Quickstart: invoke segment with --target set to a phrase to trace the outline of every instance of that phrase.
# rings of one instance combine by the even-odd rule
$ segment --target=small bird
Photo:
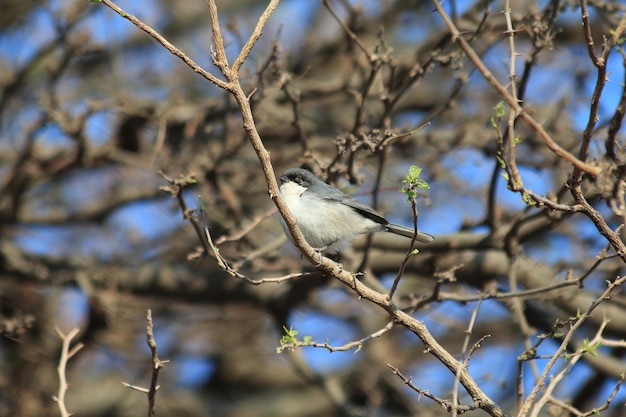
[[[410,238],[415,237],[415,231],[411,228],[391,223],[369,206],[326,183],[309,171],[301,168],[289,168],[279,178],[281,182],[280,191],[290,211],[294,216],[305,240],[315,249],[324,254],[333,255],[345,250],[359,234],[384,231]],[[418,231],[416,240],[425,244],[434,241],[434,236]],[[282,225],[287,237],[291,236],[283,221]]]

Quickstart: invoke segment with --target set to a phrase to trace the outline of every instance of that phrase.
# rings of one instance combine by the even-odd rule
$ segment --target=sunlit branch
[[[68,412],[65,402],[66,395],[68,388],[68,384],[66,376],[67,362],[84,346],[80,342],[70,349],[72,339],[81,331],[77,328],[72,329],[68,334],[64,334],[59,328],[55,328],[56,333],[62,341],[61,352],[57,368],[57,372],[59,383],[57,395],[53,398],[57,404],[60,413],[62,417],[70,417],[72,414]]]
[[[555,142],[539,122],[538,122],[520,106],[515,97],[511,95],[503,85],[498,82],[498,81],[471,46],[463,37],[461,33],[445,11],[438,0],[433,0],[433,4],[444,21],[453,38],[461,47],[471,61],[479,70],[485,79],[499,94],[504,99],[511,109],[535,131],[551,151],[577,168],[594,176],[598,176],[601,172],[601,168],[587,163],[578,159]]]
[[[229,90],[229,84],[223,81],[204,69],[178,48],[172,44],[164,37],[150,26],[146,24],[133,15],[128,13],[116,4],[110,0],[99,0],[104,4],[116,12],[122,17],[128,20],[141,30],[145,32],[153,38],[174,55],[178,57],[182,60],[195,72],[201,75],[209,81],[222,89]]]

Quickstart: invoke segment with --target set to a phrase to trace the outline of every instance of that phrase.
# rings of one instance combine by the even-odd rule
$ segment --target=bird
[[[383,231],[410,238],[415,237],[415,229],[395,224],[390,222],[368,205],[326,183],[309,171],[302,168],[289,168],[280,177],[280,192],[289,210],[295,218],[298,226],[308,244],[320,253],[327,255],[334,255],[346,250],[358,235],[363,234]],[[417,232],[416,242],[428,243],[436,239],[432,235],[422,232]],[[287,236],[292,238],[283,220],[281,225]]]

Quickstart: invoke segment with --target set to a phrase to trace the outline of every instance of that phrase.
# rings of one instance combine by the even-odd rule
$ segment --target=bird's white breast
[[[330,254],[342,251],[351,243],[358,234],[371,231],[379,225],[357,213],[354,209],[342,203],[321,198],[310,192],[306,194],[307,189],[293,182],[287,182],[280,186],[281,193],[289,209],[296,219],[298,226],[309,244],[315,249],[325,249],[324,252]],[[288,230],[284,232],[290,237]],[[282,228],[286,229],[284,224]]]

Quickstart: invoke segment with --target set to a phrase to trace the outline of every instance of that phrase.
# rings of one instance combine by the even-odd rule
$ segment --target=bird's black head
[[[305,169],[299,168],[290,168],[283,173],[279,178],[282,183],[293,182],[301,186],[306,188],[310,187],[313,183],[320,180],[313,174],[309,171]]]

